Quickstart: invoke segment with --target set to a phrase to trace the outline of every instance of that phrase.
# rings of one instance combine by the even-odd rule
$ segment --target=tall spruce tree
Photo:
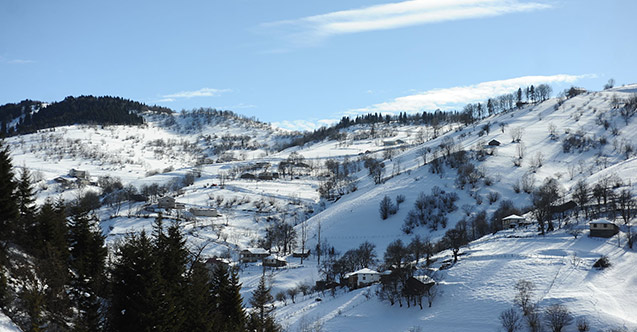
[[[224,301],[222,305],[232,323],[229,327],[229,331],[237,332],[240,331],[245,331],[246,319],[246,314],[243,305],[243,300],[240,293],[241,289],[241,284],[239,281],[238,271],[235,269],[231,269],[229,287],[224,295]]]
[[[10,154],[8,147],[4,147],[4,142],[0,140],[0,230],[0,239],[10,239],[14,236],[15,230],[15,221],[18,215],[18,210],[16,204],[14,195],[16,187]]]
[[[183,326],[183,331],[200,331],[204,332],[211,331],[221,331],[219,327],[220,323],[215,315],[216,311],[216,299],[213,293],[210,275],[210,272],[202,261],[197,259],[192,262],[188,275],[186,291],[184,293],[185,300],[188,304],[188,309],[185,313],[185,320]]]
[[[107,250],[104,244],[104,237],[98,225],[96,217],[84,213],[72,216],[69,230],[70,264],[74,273],[71,281],[73,301],[78,310],[78,314],[74,322],[74,331],[98,331],[102,329],[103,315],[102,300],[105,295],[105,265],[107,254]]]
[[[22,246],[29,247],[33,245],[33,240],[32,233],[36,211],[35,200],[32,185],[31,174],[27,167],[22,167],[17,184],[16,197],[17,206],[19,215],[18,216],[15,230],[16,232],[16,239]]]
[[[242,304],[242,298],[240,294],[240,284],[238,280],[238,276],[236,271],[229,271],[228,268],[222,265],[217,265],[213,271],[212,280],[212,291],[215,296],[215,305],[216,309],[215,316],[221,331],[235,332],[244,331],[246,322],[245,313]]]
[[[162,282],[158,285],[161,289],[162,299],[163,304],[161,307],[162,311],[161,315],[166,320],[166,324],[180,330],[180,327],[184,320],[186,310],[182,295],[185,289],[186,280],[185,276],[189,253],[185,246],[185,239],[177,223],[172,223],[165,232],[163,227],[161,214],[157,219],[154,226],[155,244],[154,252],[159,268]]]
[[[270,287],[266,286],[265,273],[263,273],[260,280],[258,287],[254,290],[252,299],[250,301],[253,310],[248,323],[248,330],[260,332],[273,332],[280,331],[281,329],[274,320],[270,313],[274,310],[273,301],[273,297],[270,293]]]
[[[143,230],[140,235],[130,234],[117,246],[115,253],[116,257],[111,274],[111,289],[109,317],[109,330],[116,331],[164,331],[168,330],[163,316],[161,318],[162,294],[159,285],[162,281],[159,266],[156,261],[154,253],[154,244]]]
[[[33,254],[37,258],[38,272],[38,277],[46,284],[45,295],[46,320],[58,326],[67,326],[68,317],[71,313],[67,287],[69,280],[69,268],[68,261],[69,253],[67,239],[68,227],[65,212],[64,202],[60,200],[55,203],[48,201],[40,208],[36,216],[36,236],[40,238],[33,250]]]

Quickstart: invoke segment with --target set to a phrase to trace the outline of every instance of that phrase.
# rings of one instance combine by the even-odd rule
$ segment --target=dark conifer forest
[[[25,100],[16,104],[7,104],[0,107],[0,133],[9,136],[34,132],[39,129],[43,129],[66,125],[81,124],[110,125],[138,125],[145,122],[139,113],[148,111],[160,113],[168,113],[173,112],[166,108],[155,106],[148,106],[142,103],[118,97],[102,96],[103,97],[85,96],[74,97],[68,96],[64,100],[47,105],[39,101]]]

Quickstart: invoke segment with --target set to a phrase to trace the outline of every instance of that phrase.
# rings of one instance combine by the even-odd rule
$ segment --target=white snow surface
[[[21,330],[5,315],[1,312],[0,313],[0,332],[21,332]]]

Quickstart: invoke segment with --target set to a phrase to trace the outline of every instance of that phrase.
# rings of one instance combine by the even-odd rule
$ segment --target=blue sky
[[[547,0],[457,0],[363,1],[355,0],[321,1],[278,0],[150,1],[41,1],[3,0],[0,4],[0,104],[28,99],[58,101],[69,95],[112,95],[169,107],[176,110],[209,107],[232,110],[286,128],[311,129],[345,115],[373,112],[425,111],[437,108],[450,109],[516,89],[520,85],[550,83],[557,92],[573,84],[598,91],[612,77],[618,84],[637,83],[637,45],[633,16],[637,11],[637,1]]]

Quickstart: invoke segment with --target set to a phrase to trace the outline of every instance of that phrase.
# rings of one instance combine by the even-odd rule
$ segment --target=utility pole
[[[317,265],[320,266],[321,250],[321,223],[319,220],[318,225],[318,242],[316,247],[317,261]]]

